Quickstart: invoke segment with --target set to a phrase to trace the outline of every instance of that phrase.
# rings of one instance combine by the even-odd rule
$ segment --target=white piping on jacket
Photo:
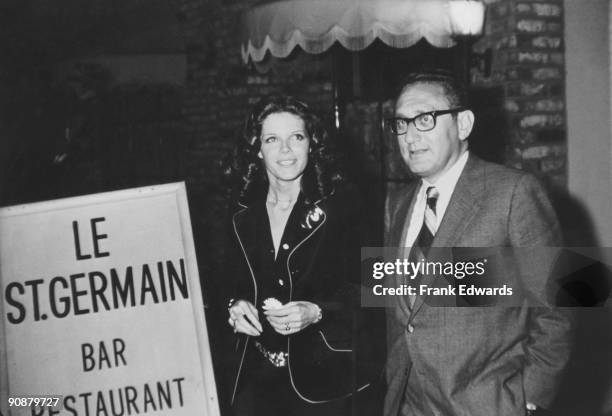
[[[311,400],[307,398],[299,392],[295,384],[291,368],[291,359],[290,346],[291,336],[288,336],[287,344],[288,358],[288,369],[292,387],[298,396],[305,401],[312,404],[319,404],[331,402],[331,401],[350,397],[353,393],[348,393],[342,396],[332,399],[315,401],[317,400]],[[327,220],[327,214],[323,210],[323,221],[305,238],[298,244],[295,246],[288,256],[286,265],[289,276],[290,286],[290,302],[292,299],[292,291],[293,287],[292,276],[289,263],[290,259],[294,252],[316,232]],[[356,389],[357,393],[370,386],[371,382],[364,385]],[[326,341],[321,331],[320,332],[326,344],[330,349],[335,351]],[[318,208],[318,203],[321,201],[317,201],[314,205]],[[348,352],[352,352],[352,350],[348,350]]]
[[[317,331],[319,332],[324,342],[328,349],[335,352],[351,352],[354,350],[350,349],[340,349],[334,348],[329,344],[321,330]]]
[[[257,298],[258,294],[257,290],[257,286],[253,270],[248,258],[246,251],[238,233],[236,225],[236,216],[244,212],[247,208],[246,206],[242,205],[245,208],[241,210],[234,214],[232,220],[234,232],[235,233],[248,266],[252,279],[254,287],[254,304],[257,304]],[[231,401],[233,405],[238,385],[240,375],[244,361],[248,344],[250,338],[247,334],[245,341],[239,367],[236,376]]]
[[[327,218],[327,214],[323,211],[324,216],[322,221],[311,233],[292,249],[287,258],[286,264],[287,270],[289,276],[290,288],[290,294],[289,301],[292,301],[293,280],[289,263],[290,259],[293,254],[298,248],[315,234],[322,226],[326,222]],[[291,359],[292,355],[290,352],[290,346],[291,336],[287,336],[287,341],[288,363],[288,370],[292,387],[298,396],[305,401],[309,403],[326,403],[332,400],[315,401],[308,399],[301,394],[298,390],[295,385],[291,368]],[[314,205],[319,208],[316,202]]]

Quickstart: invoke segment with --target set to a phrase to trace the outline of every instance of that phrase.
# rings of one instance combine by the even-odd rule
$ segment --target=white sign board
[[[179,183],[58,200],[0,209],[0,285],[2,292],[0,307],[0,410],[3,415],[203,415],[217,416],[219,412],[184,183]],[[10,398],[60,397],[58,406],[37,408],[23,407]]]

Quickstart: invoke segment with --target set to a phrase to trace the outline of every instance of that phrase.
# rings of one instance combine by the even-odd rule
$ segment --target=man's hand
[[[253,336],[259,336],[263,330],[260,322],[258,318],[258,312],[252,303],[245,300],[237,300],[229,309],[229,315],[228,323],[233,327],[234,332],[238,332]]]
[[[284,335],[289,335],[300,331],[311,324],[318,321],[320,314],[320,309],[316,304],[306,301],[294,301],[286,304],[281,307],[273,309],[269,309],[264,312],[266,318],[277,333]]]

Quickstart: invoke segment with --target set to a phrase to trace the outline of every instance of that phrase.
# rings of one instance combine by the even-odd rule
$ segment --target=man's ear
[[[459,135],[459,139],[463,141],[468,138],[472,131],[474,124],[475,118],[474,113],[470,110],[465,110],[457,113],[457,122]]]

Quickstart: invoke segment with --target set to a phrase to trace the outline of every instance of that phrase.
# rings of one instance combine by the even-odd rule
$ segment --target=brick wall
[[[473,48],[479,53],[488,48],[493,48],[492,74],[489,78],[476,71],[472,73],[473,85],[483,87],[501,87],[507,128],[504,157],[506,164],[534,172],[548,179],[557,186],[564,188],[567,180],[566,169],[566,129],[564,75],[563,14],[563,2],[559,0],[538,1],[500,0],[488,0],[485,35]]]

